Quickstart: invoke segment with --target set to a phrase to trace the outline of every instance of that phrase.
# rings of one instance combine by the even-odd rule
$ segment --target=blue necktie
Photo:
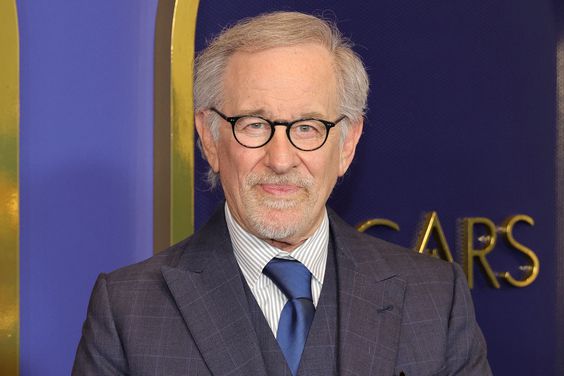
[[[277,340],[293,375],[297,375],[298,368],[309,330],[314,316],[315,310],[312,299],[311,290],[311,274],[307,268],[298,261],[273,258],[264,268],[263,273],[270,278],[287,297],[288,301],[283,308],[278,325],[277,336]]]

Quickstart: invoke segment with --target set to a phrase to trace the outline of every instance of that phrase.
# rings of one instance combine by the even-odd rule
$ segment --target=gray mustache
[[[279,175],[262,175],[252,174],[247,177],[246,182],[249,187],[259,184],[289,185],[293,185],[304,188],[311,188],[314,184],[313,179],[305,177],[300,176],[295,174]]]

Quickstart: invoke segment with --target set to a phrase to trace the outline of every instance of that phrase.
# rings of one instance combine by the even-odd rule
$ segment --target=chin
[[[312,234],[315,230],[314,226],[318,219],[314,215],[314,208],[311,206],[306,206],[302,202],[300,206],[283,209],[273,209],[272,207],[260,208],[263,210],[254,211],[249,217],[250,219],[249,224],[255,234],[260,238],[267,240],[274,240],[282,242],[287,242],[298,239],[303,240]]]
[[[279,211],[282,213],[288,211],[297,211],[295,209],[299,208],[303,203],[298,200],[274,198],[268,199],[262,199],[261,206],[268,212],[272,212],[272,210]]]
[[[293,225],[284,226],[279,223],[269,223],[266,221],[254,221],[252,225],[256,234],[259,238],[275,240],[280,241],[284,241],[287,239],[294,238],[298,234],[300,230],[297,226]]]
[[[253,213],[250,217],[250,223],[254,231],[259,237],[264,239],[283,240],[295,237],[304,231],[306,219],[303,213],[299,210],[292,210],[292,207],[288,208],[283,206],[287,203],[279,203],[276,208],[270,206],[259,212]]]
[[[282,241],[307,235],[312,223],[315,219],[313,215],[317,196],[310,195],[308,191],[303,190],[297,194],[284,197],[265,194],[249,194],[243,201],[248,220],[248,224],[254,234],[263,239],[269,239]]]

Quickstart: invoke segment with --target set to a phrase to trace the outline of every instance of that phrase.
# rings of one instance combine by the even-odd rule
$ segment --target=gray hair
[[[308,43],[318,44],[325,47],[333,57],[337,83],[339,110],[346,118],[341,129],[341,142],[345,139],[351,124],[361,119],[365,114],[369,83],[367,72],[360,58],[352,49],[352,43],[342,35],[334,23],[314,16],[296,12],[274,12],[240,20],[234,25],[225,29],[209,43],[207,47],[199,53],[195,60],[194,71],[194,109],[195,113],[214,107],[221,107],[223,98],[223,87],[224,73],[230,56],[238,51],[255,52],[277,47],[284,47]],[[213,136],[217,140],[219,133],[219,118],[213,115],[208,125]],[[218,184],[218,176],[210,169],[207,180],[212,188]]]

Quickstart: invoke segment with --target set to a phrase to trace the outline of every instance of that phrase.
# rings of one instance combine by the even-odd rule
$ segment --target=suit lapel
[[[336,264],[334,247],[331,241],[329,243],[326,268],[323,285],[316,310],[314,318],[301,359],[299,375],[321,375],[326,376],[337,375],[337,338],[338,328],[337,285]]]
[[[398,350],[405,283],[392,271],[378,249],[374,249],[374,243],[368,241],[330,211],[331,229],[337,255],[337,264],[339,299],[339,361],[340,375],[393,375]]]
[[[206,364],[213,375],[235,375],[266,374],[255,332],[252,325],[240,274],[232,249],[222,210],[218,210],[210,222],[187,243],[184,252],[176,266],[161,268],[164,278],[187,326]]]

